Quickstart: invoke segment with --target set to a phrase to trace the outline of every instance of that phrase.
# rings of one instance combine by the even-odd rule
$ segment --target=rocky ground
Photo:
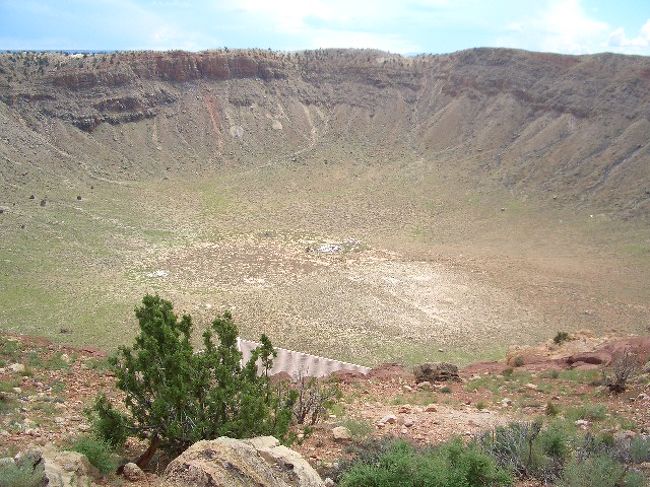
[[[411,371],[395,364],[375,368],[366,378],[350,374],[337,376],[342,397],[329,412],[329,417],[303,438],[301,434],[293,447],[318,470],[325,472],[347,455],[349,446],[372,437],[399,436],[421,444],[436,444],[458,435],[469,437],[513,420],[529,420],[535,417],[556,414],[566,417],[583,429],[626,435],[646,434],[650,432],[650,378],[647,370],[634,376],[627,391],[619,395],[611,395],[600,382],[604,366],[621,350],[632,350],[646,361],[650,352],[650,337],[595,337],[582,332],[561,345],[550,343],[534,348],[512,350],[504,361],[475,364],[461,370],[457,381],[441,383],[417,380]],[[0,358],[0,435],[3,448],[0,456],[13,455],[32,446],[55,445],[62,449],[76,437],[89,430],[83,411],[99,392],[117,397],[113,379],[107,367],[105,354],[100,351],[55,345],[45,340],[21,336],[2,335]],[[160,485],[158,476],[166,462],[160,458],[151,471],[138,478],[136,485]],[[135,458],[144,446],[135,442],[129,444],[126,454]],[[98,480],[104,484],[111,484],[120,479],[111,476]]]

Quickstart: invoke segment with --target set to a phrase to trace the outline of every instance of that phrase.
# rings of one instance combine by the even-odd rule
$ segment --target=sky
[[[300,0],[0,0],[0,50],[159,50],[180,49],[196,51],[219,48],[270,48],[276,50],[295,50],[338,47],[373,48],[404,54],[427,53],[446,53],[474,47],[508,47],[539,51],[578,54],[605,52],[650,55],[650,0]]]

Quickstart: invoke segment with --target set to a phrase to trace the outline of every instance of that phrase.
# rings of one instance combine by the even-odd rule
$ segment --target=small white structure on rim
[[[359,365],[295,351],[275,347],[278,356],[273,360],[273,366],[270,373],[272,375],[284,372],[288,374],[295,379],[302,377],[322,377],[327,376],[334,372],[341,371],[357,372],[365,375],[370,372],[370,368]],[[245,363],[250,359],[252,351],[260,345],[260,343],[243,339],[238,337],[237,341],[237,345],[243,356],[242,361]]]

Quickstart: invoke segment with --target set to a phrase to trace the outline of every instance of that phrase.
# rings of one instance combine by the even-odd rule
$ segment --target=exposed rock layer
[[[569,56],[498,49],[477,49],[445,55],[408,58],[375,51],[335,50],[287,54],[259,51],[166,52],[140,52],[87,56],[0,54],[0,181],[9,186],[30,177],[83,175],[116,179],[141,178],[166,170],[191,173],[229,164],[371,161],[376,162],[429,160],[438,162],[442,173],[483,184],[492,181],[516,191],[544,193],[627,215],[646,217],[650,212],[650,58],[617,55]]]

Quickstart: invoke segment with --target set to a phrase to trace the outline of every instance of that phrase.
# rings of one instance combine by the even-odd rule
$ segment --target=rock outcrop
[[[458,367],[452,364],[443,362],[439,363],[426,363],[416,366],[413,371],[417,383],[428,382],[430,383],[441,382],[460,381],[459,372]]]
[[[59,451],[50,446],[42,449],[34,449],[19,453],[13,460],[16,466],[27,472],[33,473],[35,480],[41,479],[42,485],[49,487],[77,487],[82,486],[95,487],[96,485],[91,478],[98,476],[96,469],[90,465],[87,458],[81,453],[69,451]]]
[[[278,440],[272,437],[261,437],[245,440],[224,437],[214,440],[197,442],[169,464],[165,472],[166,485],[177,487],[317,487],[325,486],[318,474],[300,454],[280,444]]]

